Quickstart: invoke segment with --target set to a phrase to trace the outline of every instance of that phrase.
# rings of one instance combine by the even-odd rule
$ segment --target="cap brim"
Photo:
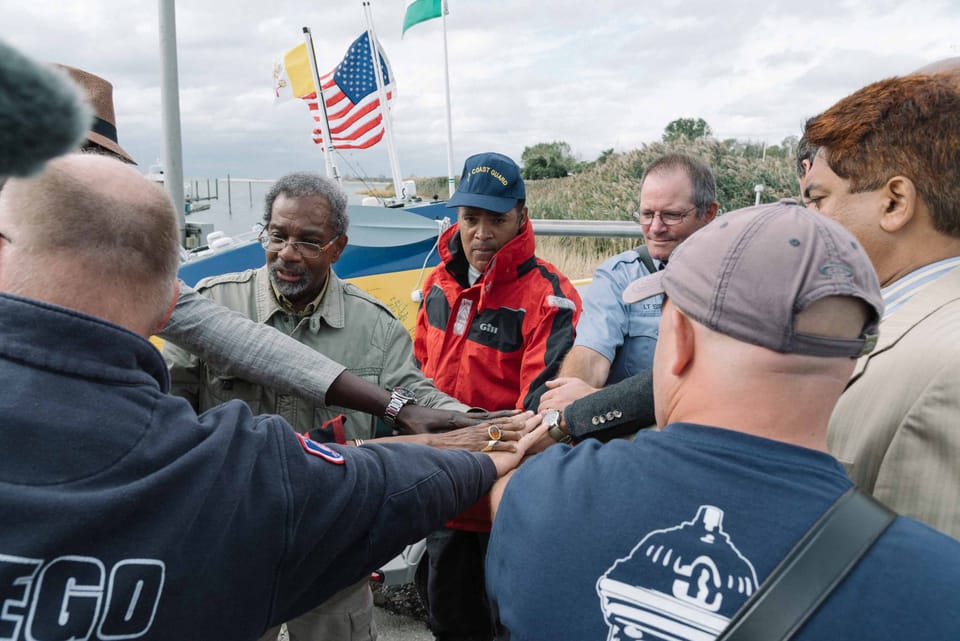
[[[508,212],[516,206],[517,199],[494,196],[457,192],[448,201],[446,207],[450,208],[463,206],[479,208],[501,214]]]
[[[626,287],[623,293],[622,298],[625,303],[630,304],[638,302],[654,296],[660,295],[665,293],[663,288],[662,279],[665,272],[660,271],[643,277],[633,281]]]

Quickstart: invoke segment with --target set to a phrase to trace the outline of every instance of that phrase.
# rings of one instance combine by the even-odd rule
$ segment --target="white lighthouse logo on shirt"
[[[711,641],[716,638],[742,603],[758,588],[756,573],[751,563],[738,550],[722,527],[723,511],[714,506],[702,505],[692,520],[677,526],[648,533],[627,556],[617,560],[598,581],[596,587],[604,617],[610,630],[608,640],[654,639],[676,641]]]

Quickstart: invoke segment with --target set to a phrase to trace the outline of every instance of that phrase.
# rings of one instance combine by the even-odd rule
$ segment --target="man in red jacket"
[[[459,187],[447,206],[457,208],[458,222],[441,236],[438,246],[442,261],[426,281],[415,333],[415,354],[426,376],[433,378],[437,388],[467,404],[489,410],[537,408],[547,380],[555,377],[563,357],[573,344],[582,302],[571,282],[552,265],[536,257],[534,236],[525,204],[525,189],[519,168],[512,159],[498,153],[482,153],[466,159]],[[438,640],[489,640],[493,637],[492,621],[484,590],[483,559],[490,528],[488,502],[482,501],[427,539],[430,562],[427,591],[431,627]]]

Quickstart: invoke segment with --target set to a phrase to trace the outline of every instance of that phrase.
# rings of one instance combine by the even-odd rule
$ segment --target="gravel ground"
[[[376,584],[371,584],[375,605],[394,614],[410,617],[426,622],[427,618],[427,613],[413,584],[409,584],[397,586],[380,586]]]
[[[397,586],[380,586],[372,584],[379,641],[432,641],[434,637],[427,626],[427,613],[413,584]]]
[[[433,641],[434,637],[427,627],[426,623],[416,618],[396,614],[377,606],[374,613],[378,631],[378,641]]]
[[[392,586],[382,587],[372,583],[375,607],[374,615],[378,630],[378,641],[433,641],[434,637],[427,627],[426,620],[427,614],[413,585]],[[281,630],[278,641],[289,641],[285,626]]]

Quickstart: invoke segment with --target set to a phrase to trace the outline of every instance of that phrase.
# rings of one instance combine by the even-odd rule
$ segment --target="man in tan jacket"
[[[916,74],[877,82],[854,93],[807,122],[802,143],[817,152],[801,182],[806,205],[838,221],[855,234],[872,261],[883,289],[885,308],[877,348],[860,361],[830,420],[828,449],[843,462],[855,483],[901,514],[912,516],[954,537],[960,537],[960,351],[960,84],[957,70],[934,75]]]

